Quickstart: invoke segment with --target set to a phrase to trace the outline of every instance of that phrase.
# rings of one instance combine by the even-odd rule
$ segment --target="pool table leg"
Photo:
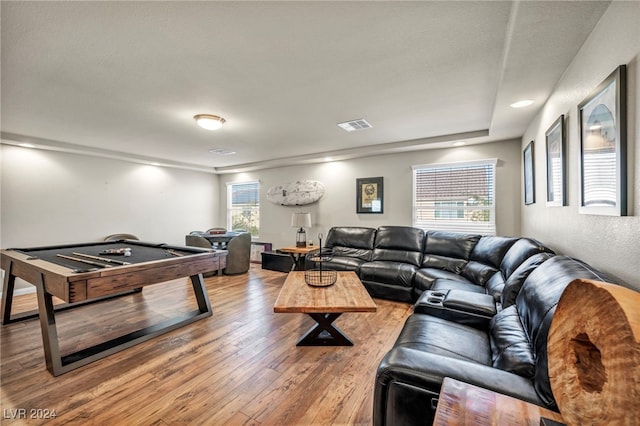
[[[15,277],[12,273],[12,269],[13,263],[9,261],[8,265],[3,265],[3,269],[5,269],[5,274],[3,284],[3,294],[1,308],[2,324],[6,325],[12,322],[11,319],[11,313],[14,289],[15,287]]]
[[[199,275],[190,276],[195,296],[198,306],[200,313],[206,313],[208,312],[211,316],[212,311],[209,299],[206,292],[206,288],[203,277],[203,274],[197,274]]]
[[[39,319],[41,327],[43,344],[46,366],[49,371],[56,376],[68,370],[63,370],[62,359],[60,354],[54,308],[52,295],[46,292],[42,275],[40,275],[38,282],[34,284],[36,288],[37,297],[38,301]]]

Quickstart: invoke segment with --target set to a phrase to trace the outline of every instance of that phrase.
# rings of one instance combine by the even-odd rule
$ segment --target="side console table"
[[[554,421],[561,425],[563,421],[560,414],[536,405],[447,377],[444,379],[433,424],[435,426],[479,426],[520,425],[537,426],[550,423],[542,423],[541,418]]]

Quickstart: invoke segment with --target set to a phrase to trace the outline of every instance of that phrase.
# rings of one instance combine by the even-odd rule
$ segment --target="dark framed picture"
[[[374,177],[372,178],[360,178],[356,179],[357,213],[368,213],[383,214],[383,198],[384,194],[383,187],[383,177]]]
[[[565,122],[564,115],[561,115],[549,128],[545,133],[546,143],[547,184],[547,206],[566,206],[566,166],[565,168],[566,155]]]
[[[580,199],[579,212],[585,214],[623,216],[627,215],[627,188],[626,117],[627,113],[626,98],[626,65],[621,65],[604,80],[591,94],[578,105],[580,136]]]
[[[527,205],[535,203],[535,184],[534,161],[534,141],[531,141],[524,150],[523,155],[524,184],[524,201],[525,205]]]

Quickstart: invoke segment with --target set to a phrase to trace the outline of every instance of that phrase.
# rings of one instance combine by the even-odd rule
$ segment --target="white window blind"
[[[413,226],[427,230],[441,230],[492,235],[496,235],[495,216],[495,172],[496,158],[481,161],[424,165],[413,166]]]
[[[259,203],[259,196],[260,184],[256,181],[251,182],[231,183],[227,184],[227,229],[232,230],[244,230],[251,233],[252,237],[259,237],[259,218],[260,214]]]

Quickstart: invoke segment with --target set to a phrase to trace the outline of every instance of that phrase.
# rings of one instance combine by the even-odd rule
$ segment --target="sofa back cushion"
[[[374,246],[376,230],[372,228],[360,227],[333,227],[329,230],[325,244],[325,247],[333,250],[334,256],[352,257],[370,262]]]
[[[457,274],[461,274],[466,265],[470,255],[477,242],[480,240],[480,235],[475,235],[441,231],[428,231],[425,239],[424,254],[421,267],[426,268],[433,268],[446,270]]]
[[[509,249],[518,239],[513,237],[491,236],[482,236],[474,248],[470,256],[470,260],[492,266],[498,270],[505,254]]]
[[[569,283],[578,278],[591,279],[600,281],[613,282],[610,278],[581,261],[565,256],[553,256],[537,267],[529,274],[516,298],[515,305],[525,331],[529,337],[534,352],[535,366],[534,386],[537,394],[547,406],[554,407],[555,403],[551,389],[548,373],[547,339],[551,322],[559,300],[564,290]]]
[[[535,254],[527,259],[510,275],[505,284],[500,295],[500,301],[503,308],[509,307],[515,303],[515,300],[524,282],[531,272],[548,259],[554,256],[553,254],[546,252]]]
[[[549,248],[537,241],[529,238],[521,238],[514,243],[505,254],[500,265],[504,278],[508,279],[511,275],[525,260],[534,255],[540,253],[549,253],[554,254],[554,252]]]
[[[465,264],[463,271],[462,269],[461,275],[473,282],[481,286],[486,287],[490,279],[496,275],[497,272],[500,276],[498,269],[492,266],[482,263],[475,261],[470,261]]]
[[[520,375],[527,378],[534,378],[535,368],[532,346],[520,320],[515,306],[512,306],[499,312],[492,318],[490,325],[490,340],[492,355],[492,363],[494,367]]]
[[[384,226],[377,229],[375,240],[372,261],[389,261],[406,263],[419,266],[421,262],[424,237],[424,231],[418,228],[397,226]]]

